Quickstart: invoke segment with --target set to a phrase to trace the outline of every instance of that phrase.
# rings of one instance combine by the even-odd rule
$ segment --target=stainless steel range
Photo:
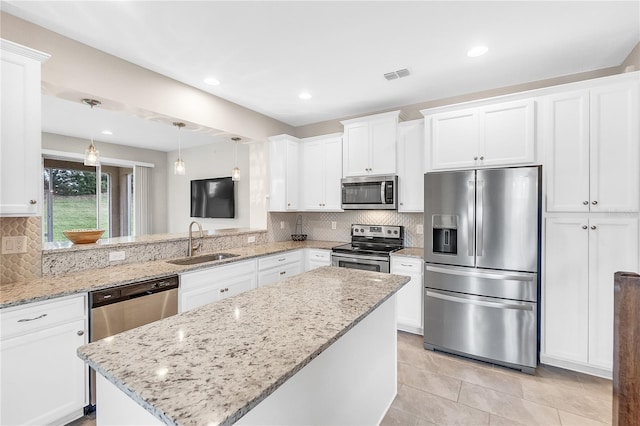
[[[385,226],[354,224],[351,228],[351,243],[332,248],[332,266],[343,267],[388,273],[390,269],[390,253],[404,248],[404,230],[403,226]]]

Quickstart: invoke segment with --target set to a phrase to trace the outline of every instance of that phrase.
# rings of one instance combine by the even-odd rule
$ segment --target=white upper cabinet
[[[639,207],[640,187],[640,156],[638,122],[638,83],[632,81],[573,92],[556,94],[544,98],[542,105],[543,135],[547,142],[546,155],[547,184],[546,209],[551,212],[637,212]]]
[[[398,187],[399,195],[398,212],[422,212],[424,208],[424,166],[423,162],[424,156],[424,124],[423,120],[413,120],[399,123],[398,128]]]
[[[1,120],[0,161],[3,178],[0,183],[0,216],[30,216],[39,215],[42,196],[41,156],[41,63],[50,57],[48,55],[5,40],[1,40],[1,83],[0,94],[2,115]]]
[[[396,144],[398,124],[400,111],[394,111],[350,120],[340,121],[344,126],[343,155],[343,177],[369,175],[396,174]]]
[[[535,104],[532,99],[498,104],[481,108],[480,117],[481,135],[480,139],[479,160],[483,166],[506,165],[511,165],[527,163],[533,163],[535,156]]]
[[[301,143],[302,157],[301,177],[303,190],[301,191],[302,201],[301,209],[309,211],[318,210],[326,210],[341,211],[341,190],[342,164],[342,133],[334,134],[302,139]]]
[[[502,165],[516,165],[533,163],[535,159],[535,104],[532,98],[444,112],[429,110],[421,111],[425,117],[425,130],[427,145],[430,149],[427,157],[431,159],[428,169],[441,170],[471,168]]]
[[[638,211],[640,192],[640,144],[639,135],[638,82],[594,88],[590,92],[590,159],[589,163],[590,173],[590,208],[592,212],[604,211],[613,212]]]
[[[299,209],[299,183],[300,177],[299,173],[300,155],[299,139],[288,135],[279,135],[269,138],[269,160],[270,178],[269,201],[269,211],[295,211]]]

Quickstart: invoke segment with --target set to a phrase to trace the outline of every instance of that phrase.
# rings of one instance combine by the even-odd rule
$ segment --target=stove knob
[[[390,234],[391,234],[391,230],[387,230],[387,233]]]
[[[397,229],[396,231],[395,229],[394,234],[396,234],[397,236],[398,232]]]
[[[363,230],[361,227],[360,232],[364,232],[364,228]]]
[[[358,231],[359,233],[359,229],[355,229],[356,234]]]

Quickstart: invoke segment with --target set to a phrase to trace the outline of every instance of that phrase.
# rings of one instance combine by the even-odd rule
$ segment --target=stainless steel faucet
[[[192,221],[189,226],[189,234],[188,249],[187,256],[193,256],[196,251],[200,249],[202,245],[203,233],[202,227],[199,222],[195,221]],[[192,228],[195,223],[198,227],[200,235],[200,240],[196,246],[193,246],[193,243]]]

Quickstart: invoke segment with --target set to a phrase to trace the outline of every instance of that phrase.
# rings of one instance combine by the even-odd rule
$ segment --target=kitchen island
[[[98,424],[125,424],[135,423],[195,425],[335,423],[346,424],[378,424],[396,394],[396,350],[395,293],[408,281],[408,277],[342,268],[323,267],[269,286],[260,288],[78,348],[78,355],[98,372]]]

